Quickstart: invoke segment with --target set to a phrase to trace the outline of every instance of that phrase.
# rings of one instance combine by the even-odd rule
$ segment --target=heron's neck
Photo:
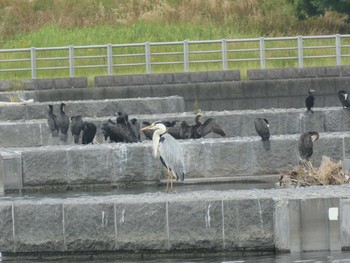
[[[158,157],[159,155],[159,147],[160,137],[162,133],[160,130],[156,130],[153,134],[152,138],[153,146],[153,151],[154,157]]]

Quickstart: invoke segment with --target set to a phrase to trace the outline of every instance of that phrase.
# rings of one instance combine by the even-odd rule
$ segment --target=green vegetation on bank
[[[347,14],[337,12],[322,0],[240,0],[87,0],[0,0],[0,49],[16,48],[94,45],[154,42],[168,42],[188,40],[209,40],[283,36],[331,34],[348,32],[349,27]],[[38,78],[67,76],[67,71],[54,70],[38,72]],[[152,68],[152,72],[175,72],[183,70],[181,66],[167,66],[162,65]],[[30,77],[30,72],[24,71],[16,74],[8,73],[2,73],[0,79],[25,78]],[[230,63],[228,68],[238,68],[242,70],[259,67],[259,62],[255,61],[238,65]],[[271,61],[266,67],[276,67],[297,66],[297,61]],[[118,68],[116,74],[124,74],[145,73],[144,67],[136,69]],[[222,69],[220,64],[202,66],[192,65],[190,71]],[[323,65],[330,62],[326,60],[308,61],[306,65]],[[77,76],[91,74],[89,69],[79,69],[74,72]],[[82,66],[104,62],[86,61],[81,62],[75,61],[75,65]],[[52,67],[51,62],[43,61],[37,61],[37,67]],[[88,55],[105,55],[105,51],[93,50],[87,50]],[[200,59],[216,59],[217,54],[202,55]],[[58,51],[48,56],[66,56],[66,52]],[[67,67],[67,62],[56,61],[55,66]],[[93,73],[93,75],[106,74],[106,68]],[[130,63],[138,63],[135,59],[131,58],[121,62]],[[316,55],[328,54],[329,50],[319,50]],[[0,54],[0,60],[13,59],[9,56]],[[20,67],[27,68],[31,66],[27,62],[22,62]],[[37,58],[44,57],[49,54],[37,52]],[[171,47],[168,52],[178,51],[177,47]],[[144,51],[130,49],[131,54]],[[269,47],[276,47],[282,43],[276,43]],[[313,10],[318,10],[317,15],[312,15]],[[326,40],[325,45],[334,45]],[[320,43],[310,43],[310,45],[317,45]],[[233,48],[250,48],[248,46]],[[315,5],[321,1],[323,5]],[[0,69],[8,66],[3,64]],[[304,5],[309,8],[303,10]],[[26,56],[19,54],[20,58]],[[81,56],[87,55],[80,52]]]

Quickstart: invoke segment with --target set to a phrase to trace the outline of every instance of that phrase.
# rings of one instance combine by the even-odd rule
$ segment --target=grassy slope
[[[269,36],[321,34],[337,33],[337,29],[343,23],[339,16],[333,14],[308,21],[297,21],[293,13],[293,6],[284,0],[145,0],[141,1],[117,0],[1,0],[0,5],[0,48],[16,48],[105,44],[182,41],[187,39],[196,40]],[[16,78],[27,78],[29,74],[2,74],[1,79]],[[45,77],[62,76],[57,71],[48,72],[44,71],[37,77]],[[258,67],[258,63],[247,63],[237,67],[242,70]],[[282,61],[268,66],[273,67],[296,66],[292,63]],[[159,67],[156,72],[178,71],[182,69]],[[127,74],[143,72],[126,69],[117,73]],[[76,71],[76,75],[90,75],[89,70]],[[211,68],[198,68],[190,70],[205,70],[220,69],[215,67]],[[102,71],[93,74],[106,74]],[[44,68],[51,66],[43,63]]]

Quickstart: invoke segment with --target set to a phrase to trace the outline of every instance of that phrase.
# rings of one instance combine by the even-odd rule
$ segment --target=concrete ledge
[[[189,83],[208,82],[231,81],[240,81],[241,79],[239,70],[228,70],[226,71],[214,71],[200,72],[178,73],[152,74],[130,75],[98,76],[94,78],[94,82],[96,87],[105,87],[126,86],[149,85],[159,85],[170,84]]]
[[[82,101],[65,101],[67,106],[66,111],[69,116],[80,115],[83,117],[91,117],[114,116],[119,111],[131,112],[135,114],[150,114],[161,113],[184,112],[184,102],[183,98],[176,96],[172,96],[170,97],[163,97],[122,99],[114,99]],[[22,120],[45,119],[47,118],[48,104],[54,104],[54,113],[59,114],[59,106],[60,102],[47,102],[43,103],[24,103],[4,104],[0,106],[0,120]]]
[[[315,67],[293,68],[289,68],[267,69],[261,69],[247,70],[247,80],[262,80],[283,79],[306,78],[317,78],[338,77],[349,76],[350,68],[349,66],[329,66],[327,67]]]
[[[337,91],[341,89],[348,90],[350,83],[350,77],[328,77],[326,78],[310,78],[288,79],[265,80],[255,81],[231,81],[184,83],[160,85],[149,85],[106,87],[96,87],[87,89],[83,88],[79,89],[43,90],[29,91],[23,92],[15,94],[26,99],[32,99],[43,102],[48,101],[89,100],[93,99],[132,98],[158,97],[178,95],[184,98],[186,111],[192,111],[195,107],[206,111],[213,110],[219,111],[230,110],[259,109],[264,108],[268,109],[273,108],[304,108],[308,89],[316,89],[316,96],[315,106],[319,107],[342,106],[337,96]],[[9,96],[13,93],[8,92],[0,94],[4,98],[0,100],[8,101]]]
[[[315,114],[306,113],[304,109],[276,109],[253,111],[255,110],[235,111],[207,112],[202,112],[204,120],[211,117],[215,118],[216,122],[222,127],[228,137],[234,137],[257,136],[254,125],[254,120],[259,117],[268,119],[270,126],[270,135],[296,134],[300,134],[301,132],[314,130],[318,132],[333,132],[350,131],[350,112],[339,107],[332,108],[314,108]],[[29,147],[38,146],[57,145],[61,143],[59,139],[49,138],[49,131],[46,118],[41,120],[23,121],[0,122],[0,145],[3,147]],[[194,124],[195,114],[188,112],[186,113],[170,113],[143,115],[129,115],[130,118],[137,118],[140,123],[147,121],[153,122],[159,120],[186,120],[190,125]],[[97,138],[100,143],[104,142],[100,128],[102,123],[110,118],[115,119],[115,115],[96,118],[83,117],[84,120],[95,123],[98,128],[97,133]],[[221,138],[221,136],[211,133],[205,138]],[[68,136],[67,144],[73,144],[73,140],[69,131]],[[142,141],[144,139],[143,132],[141,134]]]
[[[13,173],[16,178],[11,179],[17,182],[22,181],[23,189],[54,187],[62,186],[79,188],[89,184],[92,188],[102,183],[108,187],[121,184],[156,182],[165,176],[165,171],[159,161],[152,156],[151,141],[131,144],[118,143],[82,146],[57,146],[30,148],[2,148],[3,156],[11,166],[10,173],[4,166],[0,172],[5,180],[5,190],[17,190],[12,188],[13,184],[6,181]],[[297,148],[298,135],[272,136],[271,140],[271,150],[266,152],[259,137],[226,138],[220,139],[204,139],[180,141],[184,149],[187,178],[239,177],[278,174],[283,171],[298,163]],[[323,154],[335,160],[340,160],[350,157],[350,133],[346,132],[340,133],[320,133],[320,139],[314,144],[314,153],[311,159],[314,165],[319,166]],[[16,153],[14,156],[7,153]]]
[[[168,194],[161,192],[132,195],[119,194],[100,196],[72,194],[69,198],[31,197],[0,197],[0,244],[3,256],[29,253],[43,257],[45,253],[57,255],[78,254],[82,252],[96,253],[117,252],[115,257],[124,252],[162,254],[194,252],[220,253],[259,252],[291,252],[328,250],[335,251],[349,248],[349,217],[350,213],[349,186],[322,186],[294,189],[238,190],[184,192],[180,194]],[[328,215],[331,207],[335,212],[332,218]]]
[[[0,91],[19,90],[17,89],[31,90],[60,89],[83,88],[88,88],[88,82],[87,77],[74,77],[72,78],[61,78],[39,79],[34,79],[17,81],[0,81]]]

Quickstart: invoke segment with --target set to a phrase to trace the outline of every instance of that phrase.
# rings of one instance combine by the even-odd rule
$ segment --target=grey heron
[[[61,135],[60,133],[60,140],[64,142],[68,141],[67,140],[67,133],[69,129],[69,118],[67,114],[65,112],[66,105],[65,103],[61,103],[60,106],[60,114],[58,120],[58,124]]]
[[[313,153],[313,142],[317,140],[319,138],[319,134],[317,132],[311,131],[313,132],[308,132],[302,133],[300,137],[298,142],[298,146],[299,154],[302,159],[309,160]]]
[[[311,88],[308,92],[308,95],[305,100],[305,104],[307,109],[307,112],[315,113],[314,112],[312,109],[314,107],[314,103],[315,99],[313,95],[313,93],[316,91],[312,89]]]
[[[340,101],[341,101],[343,108],[349,108],[350,106],[350,101],[349,94],[345,91],[343,90],[339,90],[337,94]]]
[[[255,127],[256,131],[260,137],[261,137],[263,142],[263,146],[265,150],[270,150],[270,144],[269,137],[270,139],[269,125],[268,120],[264,118],[256,118],[255,121]]]
[[[162,122],[158,121],[152,124],[141,129],[142,131],[149,130],[153,130],[154,132],[152,137],[153,147],[153,153],[155,158],[159,157],[162,163],[167,169],[167,193],[169,190],[169,183],[171,192],[173,189],[173,176],[177,180],[183,181],[185,177],[185,173],[184,156],[183,151],[178,141],[173,137],[167,133],[167,128]]]
[[[47,121],[51,134],[53,137],[57,137],[58,135],[59,128],[58,124],[58,120],[57,116],[53,113],[53,105],[48,105],[49,108]]]

